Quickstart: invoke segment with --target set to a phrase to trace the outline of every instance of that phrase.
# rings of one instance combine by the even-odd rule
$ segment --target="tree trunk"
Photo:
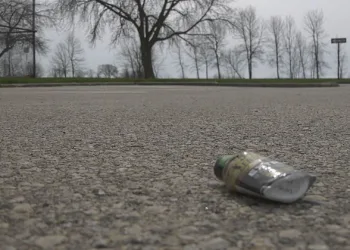
[[[302,70],[303,77],[305,80],[306,76],[305,64],[302,52],[300,48],[298,49],[299,51],[299,58]]]
[[[136,69],[135,65],[134,60],[130,54],[129,52],[129,56],[130,64],[132,72],[133,78],[135,78],[139,77],[137,72]]]
[[[148,79],[153,78],[155,78],[154,70],[153,69],[152,50],[152,45],[150,45],[147,41],[143,40],[141,40],[141,48],[142,62],[144,73],[144,78]]]
[[[195,65],[196,69],[197,79],[200,79],[199,69],[198,60],[196,57],[195,61]]]
[[[200,79],[199,67],[198,56],[197,48],[195,46],[194,48],[194,58],[195,66],[197,77],[197,79]]]
[[[292,62],[291,53],[289,56],[289,67],[290,75],[290,79],[293,79],[294,78],[292,68]]]
[[[181,71],[181,78],[184,79],[185,77],[185,71],[184,66],[180,52],[179,50],[179,56],[178,54],[179,58],[179,62]]]
[[[302,67],[303,73],[303,78],[306,79],[306,73],[305,66],[304,63]]]
[[[248,62],[248,67],[249,79],[252,79],[252,61],[250,58]]]
[[[315,58],[316,68],[316,78],[319,79],[319,63],[318,54],[317,52],[315,56],[316,60]]]
[[[219,56],[217,52],[215,52],[216,60],[217,70],[218,74],[218,78],[221,79],[221,74],[220,65],[220,61]]]
[[[279,66],[279,49],[278,44],[276,39],[278,38],[275,38],[275,42],[276,58],[276,67],[277,75],[277,79],[280,79]]]
[[[206,71],[206,79],[210,78],[209,77],[208,71],[209,65],[208,61],[207,59],[205,63]]]
[[[318,40],[315,40],[315,61],[316,73],[316,77],[318,80],[320,75],[319,72],[319,51],[318,44]]]
[[[277,52],[276,54],[276,65],[277,75],[277,79],[280,79],[279,66],[279,57],[278,59],[279,56]]]
[[[11,67],[11,51],[9,51],[8,54],[8,76],[12,76]]]
[[[75,76],[75,71],[74,62],[71,62],[72,74],[73,79]]]
[[[242,78],[242,77],[238,70],[236,69],[239,67],[234,67],[233,65],[232,69],[234,73],[234,78],[236,78],[236,74],[241,80]]]

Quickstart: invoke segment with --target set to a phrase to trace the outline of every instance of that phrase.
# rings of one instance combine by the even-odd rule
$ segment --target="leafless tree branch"
[[[37,32],[37,45],[38,52],[43,54],[47,52],[47,40],[43,36],[43,28],[54,25],[54,19],[51,14],[52,12],[45,3],[37,2],[36,21],[37,26],[35,31],[31,26],[32,14],[33,12],[31,2],[23,0],[0,0],[0,57],[17,46],[22,47],[32,45],[32,32]]]
[[[312,48],[313,70],[315,70],[317,80],[322,75],[322,71],[324,67],[328,67],[323,57],[326,50],[326,44],[324,43],[324,39],[326,35],[324,28],[324,13],[320,10],[314,10],[307,12],[304,18],[305,29],[307,33],[311,39],[312,43]]]
[[[264,34],[265,28],[264,22],[257,16],[255,7],[249,6],[239,10],[235,22],[236,31],[238,38],[243,42],[239,47],[240,50],[245,52],[248,68],[249,79],[252,79],[253,75],[253,66],[256,61],[262,61],[263,59],[262,57],[264,53],[263,47],[265,40]]]
[[[269,19],[268,24],[268,26],[267,26],[269,34],[269,38],[267,40],[267,46],[269,50],[268,56],[268,60],[270,64],[275,66],[276,68],[276,74],[278,79],[280,78],[280,74],[281,66],[283,63],[283,57],[284,53],[283,49],[284,29],[284,23],[281,17],[277,16],[273,16]]]
[[[202,31],[199,27],[202,23],[209,22],[216,20],[224,20],[229,21],[229,17],[232,11],[228,4],[231,0],[130,0],[56,0],[57,8],[61,16],[69,16],[72,23],[78,15],[80,22],[91,24],[88,28],[91,38],[91,42],[93,42],[102,35],[107,26],[112,33],[112,43],[118,42],[121,37],[132,38],[136,33],[140,44],[140,48],[144,73],[144,78],[154,78],[154,73],[152,48],[157,44],[178,37],[184,36],[190,33],[198,33]]]

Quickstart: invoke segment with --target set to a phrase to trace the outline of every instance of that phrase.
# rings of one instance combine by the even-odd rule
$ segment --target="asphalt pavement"
[[[144,249],[204,249],[293,250],[350,250],[350,85],[336,88],[264,88],[145,86],[93,86],[87,87],[19,88],[0,88],[0,250],[41,249]],[[294,204],[283,205],[237,194],[228,193],[222,183],[215,178],[212,169],[218,155],[236,153],[236,147],[251,149],[285,162],[316,175],[317,180],[304,199]]]

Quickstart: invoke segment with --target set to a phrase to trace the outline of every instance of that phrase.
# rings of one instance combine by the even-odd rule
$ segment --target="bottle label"
[[[244,152],[227,163],[224,173],[223,178],[226,184],[229,189],[248,194],[268,198],[273,199],[271,190],[266,193],[267,188],[271,187],[272,184],[278,180],[278,183],[283,182],[284,177],[286,182],[289,176],[298,175],[298,178],[308,183],[308,175],[301,173],[290,166],[284,163],[276,161],[270,159],[251,152]],[[275,187],[279,189],[280,193],[283,197],[282,190],[283,185],[280,184]],[[293,190],[291,188],[285,187],[285,195],[289,195],[287,191]],[[269,197],[265,197],[265,194],[271,194]]]
[[[276,180],[282,177],[284,177],[294,172],[293,168],[283,163],[275,161],[270,160],[266,158],[265,159],[261,159],[251,164],[251,168],[248,172],[241,175],[238,179],[236,184],[242,187],[258,194],[262,194],[262,187],[269,185]]]

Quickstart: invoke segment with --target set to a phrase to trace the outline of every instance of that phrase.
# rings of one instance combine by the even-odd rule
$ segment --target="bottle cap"
[[[220,180],[223,180],[223,171],[227,164],[230,160],[236,157],[235,155],[226,155],[218,157],[218,158],[214,166],[214,173],[216,177]]]

